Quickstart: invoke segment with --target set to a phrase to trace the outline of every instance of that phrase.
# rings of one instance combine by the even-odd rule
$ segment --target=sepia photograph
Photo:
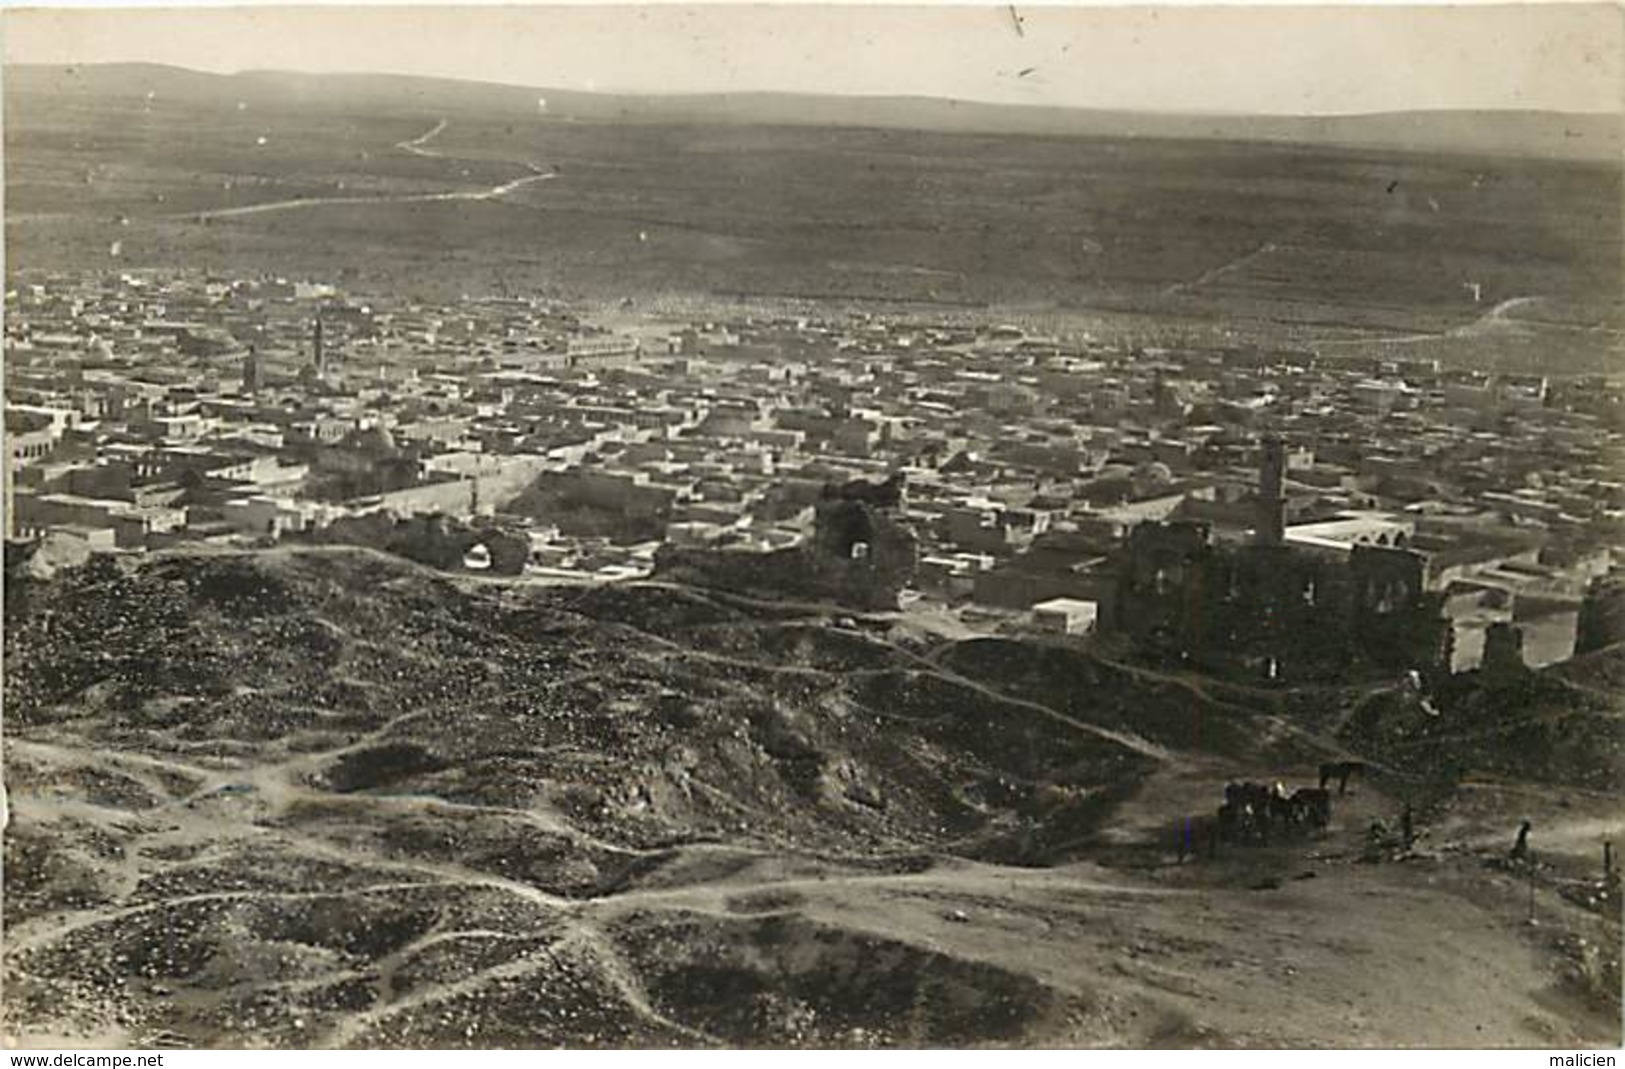
[[[1343,1050],[1522,1050],[1528,1066],[1595,1065],[1622,1045],[1621,857],[1625,825],[1625,7],[1600,4],[1233,6],[710,4],[377,6],[11,7],[3,12],[4,520],[0,1041],[11,1050]]]

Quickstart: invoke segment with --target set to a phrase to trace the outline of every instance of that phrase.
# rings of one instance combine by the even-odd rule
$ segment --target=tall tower
[[[263,368],[255,348],[251,345],[243,363],[243,393],[252,394],[259,392],[263,387]]]
[[[1259,514],[1256,536],[1259,543],[1265,545],[1281,545],[1284,540],[1285,514],[1285,477],[1286,463],[1284,445],[1278,436],[1269,433],[1262,441],[1262,461],[1258,496]]]
[[[323,375],[327,372],[326,357],[323,340],[323,325],[319,316],[314,319],[312,343],[312,364],[317,375]]]

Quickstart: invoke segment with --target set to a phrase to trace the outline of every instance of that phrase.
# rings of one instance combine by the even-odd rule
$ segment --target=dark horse
[[[1324,828],[1329,824],[1331,816],[1331,799],[1330,792],[1324,789],[1302,788],[1292,794],[1291,804],[1302,820],[1306,820],[1315,827]]]
[[[1219,825],[1226,838],[1254,838],[1266,844],[1269,840],[1271,823],[1278,800],[1277,792],[1262,783],[1229,783],[1225,788],[1225,804],[1219,810]]]
[[[1338,791],[1340,795],[1345,793],[1349,780],[1353,776],[1364,776],[1367,765],[1362,761],[1324,762],[1319,767],[1319,788],[1325,790],[1329,782],[1335,779],[1338,783]]]

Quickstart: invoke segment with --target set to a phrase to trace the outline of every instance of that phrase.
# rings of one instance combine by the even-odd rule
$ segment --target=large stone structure
[[[1119,559],[1115,627],[1145,647],[1212,671],[1272,680],[1331,678],[1364,668],[1387,673],[1412,669],[1435,671],[1448,666],[1449,625],[1442,614],[1443,598],[1425,586],[1425,558],[1404,548],[1354,545],[1346,557],[1334,559],[1300,550],[1282,541],[1280,525],[1284,452],[1278,439],[1266,441],[1260,496],[1260,526],[1252,544],[1225,547],[1216,542],[1208,525],[1198,522],[1145,523],[1134,528]]]
[[[860,481],[826,488],[815,505],[812,535],[804,545],[767,552],[726,548],[709,550],[663,546],[656,558],[656,576],[662,578],[745,592],[825,600],[861,609],[895,609],[902,589],[912,580],[918,557],[916,536],[897,516],[902,504],[903,483],[900,475],[878,485]]]
[[[1283,545],[1219,546],[1204,523],[1144,523],[1133,531],[1120,562],[1115,618],[1119,629],[1142,644],[1211,670],[1277,680],[1334,677],[1362,664],[1388,672],[1417,668],[1431,671],[1447,664],[1448,623],[1442,615],[1442,596],[1424,589],[1422,557],[1405,549],[1356,546],[1345,561],[1333,561]]]

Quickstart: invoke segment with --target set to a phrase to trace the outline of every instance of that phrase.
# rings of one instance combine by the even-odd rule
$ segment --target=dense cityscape
[[[599,582],[718,569],[771,592],[776,580],[739,565],[819,552],[844,558],[819,589],[840,602],[939,615],[971,630],[1034,630],[1137,640],[1136,648],[1265,680],[1348,670],[1346,658],[1309,665],[1282,644],[1327,629],[1337,570],[1386,561],[1413,570],[1400,609],[1444,622],[1435,637],[1363,659],[1386,670],[1478,668],[1489,649],[1536,668],[1607,643],[1618,625],[1616,550],[1625,540],[1625,484],[1617,471],[1625,388],[1616,378],[1497,376],[1417,360],[1349,358],[1323,351],[1158,346],[1039,334],[1016,324],[862,313],[689,322],[621,314],[606,328],[553,303],[519,297],[471,297],[443,306],[351,293],[323,281],[215,277],[183,272],[19,276],[6,297],[7,533],[70,559],[95,551],[151,552],[191,542],[251,548],[284,542],[371,545],[451,571]],[[1230,596],[1264,599],[1272,633],[1218,636],[1157,606],[1180,602],[1197,559],[1230,559]],[[886,554],[876,531],[829,541],[822,502],[862,484],[901,487],[879,504],[902,549]],[[1262,569],[1245,563],[1261,549],[1278,552]]]

